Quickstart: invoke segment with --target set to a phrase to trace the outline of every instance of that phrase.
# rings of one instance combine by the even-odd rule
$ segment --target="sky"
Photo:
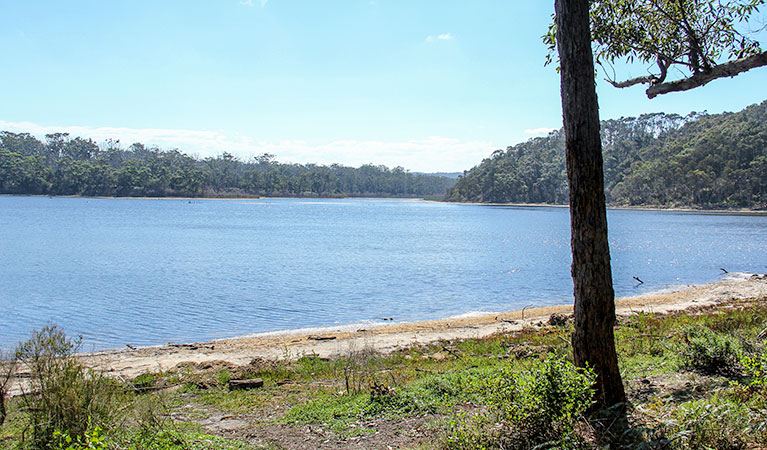
[[[554,1],[350,0],[112,0],[108,1],[0,0],[0,130],[27,132],[42,138],[46,133],[65,132],[100,142],[117,138],[125,148],[135,141],[206,158],[227,151],[244,160],[270,152],[281,162],[358,165],[373,163],[423,172],[466,171],[497,150],[562,127],[559,78],[553,66],[543,67],[547,50],[541,39],[551,19]],[[679,113],[736,111],[767,98],[767,68],[760,68],[731,79],[716,80],[705,87],[648,100],[642,86],[618,90],[599,80],[600,118],[609,119],[655,112]],[[619,66],[619,79],[646,74],[645,67]]]

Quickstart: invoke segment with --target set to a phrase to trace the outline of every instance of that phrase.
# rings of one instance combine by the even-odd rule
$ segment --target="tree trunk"
[[[571,271],[574,284],[575,331],[572,338],[575,365],[592,367],[596,374],[596,400],[598,406],[609,406],[625,401],[625,394],[617,362],[614,339],[615,309],[610,262],[604,189],[603,168],[594,67],[589,26],[589,0],[555,0],[558,51],[560,58],[561,91],[566,147],[567,172],[570,190],[571,240],[573,258]]]

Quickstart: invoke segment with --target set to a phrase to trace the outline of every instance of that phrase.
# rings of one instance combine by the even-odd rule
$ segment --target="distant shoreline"
[[[612,205],[607,204],[607,210],[625,210],[687,212],[712,213],[731,214],[736,213],[759,215],[767,215],[767,210],[742,208],[722,209],[711,209],[688,207],[671,207],[649,206],[634,206]],[[503,203],[466,202],[444,201],[438,201],[436,202],[460,205],[499,206],[500,207],[537,208],[541,207],[556,208],[569,208],[568,204],[527,203],[517,203],[513,202]],[[434,201],[428,199],[423,201]]]
[[[499,203],[465,202],[446,201],[421,197],[367,196],[363,195],[359,196],[348,195],[344,196],[237,196],[195,197],[175,197],[171,196],[155,197],[109,196],[56,195],[30,194],[0,194],[1,197],[68,198],[93,199],[136,200],[257,200],[284,199],[325,200],[360,199],[385,200],[407,200],[462,205],[470,205],[504,207],[531,208],[569,208],[568,204],[526,203]],[[607,205],[607,210],[658,211],[682,212],[714,214],[759,215],[767,215],[767,210],[742,208],[722,209],[711,209],[688,207],[633,206]]]

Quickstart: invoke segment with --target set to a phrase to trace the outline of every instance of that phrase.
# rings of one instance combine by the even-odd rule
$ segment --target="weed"
[[[15,375],[17,363],[17,359],[8,355],[4,352],[0,350],[0,427],[4,424],[7,417],[6,401]]]
[[[102,429],[97,426],[93,428],[89,425],[87,430],[80,436],[72,437],[68,432],[54,431],[54,438],[58,440],[58,449],[63,450],[106,450],[107,444],[104,437],[101,436]]]
[[[763,429],[765,416],[757,417],[747,407],[724,401],[715,397],[711,399],[694,401],[679,407],[673,417],[676,423],[677,432],[670,438],[679,448],[725,450],[736,450],[746,448],[754,438],[761,439],[767,438],[767,432]]]
[[[750,378],[750,386],[757,387],[763,389],[767,389],[767,348],[759,354],[754,356],[745,356],[741,358],[740,362],[744,369],[746,376]]]
[[[54,448],[57,444],[54,432],[65,430],[72,439],[84,439],[89,425],[102,426],[111,422],[113,412],[112,403],[117,392],[115,384],[96,371],[85,369],[74,355],[80,340],[67,338],[64,332],[55,326],[49,326],[34,332],[29,340],[18,345],[16,356],[31,372],[30,383],[32,390],[22,397],[27,411],[28,425],[31,429],[32,447],[41,450]]]
[[[500,425],[493,422],[488,414],[479,414],[471,416],[464,412],[459,412],[455,417],[450,420],[447,426],[447,434],[444,440],[443,445],[447,448],[453,450],[486,450],[499,447],[498,443],[500,439]]]
[[[576,425],[592,402],[594,374],[590,371],[577,369],[569,362],[560,358],[549,356],[543,361],[536,362],[529,370],[519,371],[509,368],[502,371],[494,378],[487,380],[487,385],[491,392],[488,412],[454,423],[444,443],[448,449],[464,449],[473,439],[480,444],[480,448],[490,446],[512,449],[545,448],[578,448],[581,441],[575,430]]]
[[[686,344],[681,353],[682,364],[685,368],[709,375],[721,375],[735,377],[741,375],[742,369],[740,362],[740,344],[731,336],[714,332],[706,327],[695,328],[689,327],[684,330],[684,339]]]
[[[145,392],[150,390],[155,387],[158,382],[164,380],[166,376],[163,372],[148,372],[143,374],[142,374],[133,379],[131,383],[133,388],[137,392]]]

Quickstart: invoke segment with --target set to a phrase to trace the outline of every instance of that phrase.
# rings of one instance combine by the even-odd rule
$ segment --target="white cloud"
[[[221,131],[149,128],[141,129],[114,127],[60,126],[45,126],[29,122],[8,122],[0,120],[0,129],[15,132],[27,132],[42,139],[46,133],[67,132],[73,137],[90,138],[100,143],[110,139],[118,139],[124,148],[135,142],[167,149],[177,148],[187,154],[203,157],[220,155],[224,150],[245,160],[264,153],[274,154],[279,162],[329,164],[337,163],[355,167],[369,163],[386,165],[390,167],[401,166],[412,171],[434,172],[439,171],[461,171],[473,167],[499,146],[489,141],[466,141],[456,138],[434,136],[425,138],[396,141],[340,139],[328,142],[309,142],[297,139],[285,140],[259,140],[249,136],[227,134]]]
[[[251,7],[255,6],[254,1],[252,0],[240,0],[239,4],[242,5]],[[269,0],[259,0],[259,5],[260,3],[261,8],[265,7]]]
[[[557,130],[557,128],[540,127],[540,128],[529,129],[525,129],[524,132],[526,134],[540,136],[548,135],[550,133]]]
[[[430,43],[435,41],[436,40],[451,40],[455,37],[450,33],[444,33],[433,36],[435,35],[430,35],[425,38],[425,42],[429,42]]]

